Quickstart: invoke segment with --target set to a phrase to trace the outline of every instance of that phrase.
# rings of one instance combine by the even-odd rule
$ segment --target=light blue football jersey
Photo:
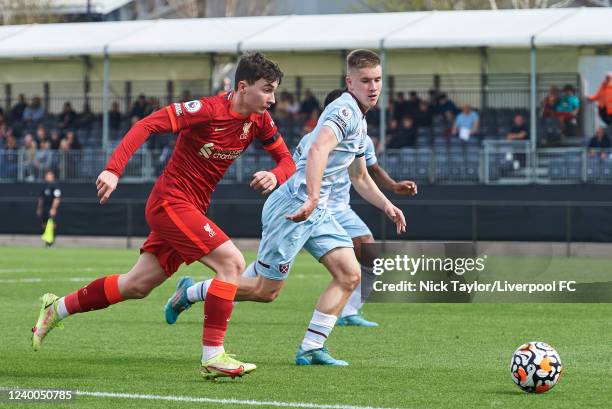
[[[334,213],[338,213],[350,208],[350,193],[351,183],[348,171],[345,172],[345,173],[337,178],[333,186],[327,206],[328,211]],[[370,137],[366,135],[365,156],[366,166],[371,166],[377,163],[377,159],[373,143]]]
[[[338,141],[338,145],[330,152],[322,180],[318,207],[326,207],[333,186],[343,175],[347,174],[347,169],[355,158],[365,154],[367,131],[365,116],[361,111],[355,98],[346,91],[338,98],[328,105],[322,113],[314,130],[303,137],[293,156],[296,166],[296,171],[292,177],[281,186],[294,197],[303,201],[307,199],[306,170],[307,156],[310,148],[324,125],[332,129]]]

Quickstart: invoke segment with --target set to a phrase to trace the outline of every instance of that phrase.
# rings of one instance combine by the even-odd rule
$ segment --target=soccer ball
[[[533,393],[542,393],[547,391],[554,387],[557,383],[563,370],[563,366],[558,353],[554,348],[543,342],[530,342],[520,346],[513,354],[510,366],[510,371],[512,379],[519,388],[526,392]]]

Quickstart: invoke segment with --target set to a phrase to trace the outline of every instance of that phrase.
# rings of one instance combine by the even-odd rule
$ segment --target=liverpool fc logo
[[[243,131],[240,137],[240,140],[244,140],[248,139],[248,135],[252,122],[248,121],[250,122],[246,122],[243,126]]]

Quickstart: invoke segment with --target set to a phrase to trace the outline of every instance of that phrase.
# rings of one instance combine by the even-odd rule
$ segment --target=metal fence
[[[595,150],[587,148],[554,148],[533,150],[528,142],[486,141],[481,145],[475,139],[464,143],[456,139],[437,139],[427,147],[385,151],[379,158],[380,162],[393,178],[400,179],[410,179],[422,184],[526,184],[530,183],[551,184],[587,183],[612,184],[612,152],[608,150]],[[112,151],[100,149],[86,149],[73,151],[41,150],[34,152],[22,150],[0,150],[0,182],[33,182],[42,180],[44,170],[49,168],[55,170],[58,180],[64,182],[92,182],[104,167]],[[134,183],[152,182],[161,174],[171,152],[167,150],[152,150],[143,148],[137,152],[127,165],[123,175],[123,182]],[[262,150],[251,149],[237,159],[223,178],[222,183],[248,182],[256,171],[273,168],[274,163],[271,157]]]

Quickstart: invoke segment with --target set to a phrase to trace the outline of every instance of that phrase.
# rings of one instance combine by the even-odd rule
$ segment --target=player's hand
[[[408,195],[413,196],[417,194],[417,184],[414,182],[409,180],[406,180],[398,182],[393,186],[393,190],[395,194],[402,195]]]
[[[115,190],[118,182],[118,177],[113,173],[109,171],[105,170],[98,176],[96,183],[97,191],[97,195],[100,200],[100,204],[105,204],[108,200],[113,191]]]
[[[42,215],[42,211],[41,209],[37,209],[36,212],[37,217],[41,217]]]
[[[250,184],[250,186],[257,190],[261,189],[263,195],[270,193],[277,185],[277,179],[273,172],[266,171],[260,171],[253,174],[253,179]]]
[[[300,208],[294,213],[290,215],[286,216],[287,219],[297,223],[298,222],[306,221],[315,209],[319,201],[314,199],[308,198]]]
[[[51,218],[55,218],[57,213],[56,209],[52,209],[54,208],[50,209],[49,214]]]
[[[406,231],[406,221],[403,213],[400,209],[390,203],[384,210],[385,214],[396,224],[396,229],[398,235]]]

